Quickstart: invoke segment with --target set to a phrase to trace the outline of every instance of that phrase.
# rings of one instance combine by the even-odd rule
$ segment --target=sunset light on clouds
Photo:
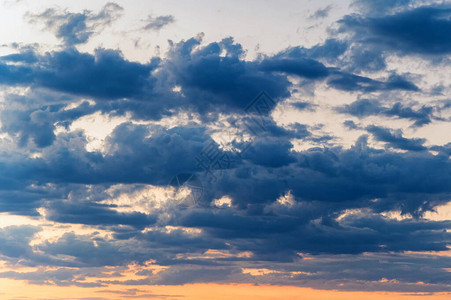
[[[428,0],[172,1],[59,1],[3,0],[0,8],[0,299],[402,299],[450,299],[451,288],[451,1]]]

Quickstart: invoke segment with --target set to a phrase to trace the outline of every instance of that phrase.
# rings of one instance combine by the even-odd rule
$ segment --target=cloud
[[[297,59],[308,59],[315,60],[318,62],[312,62],[318,66],[320,66],[319,62],[326,62],[330,64],[334,65],[341,61],[342,57],[345,53],[349,46],[349,42],[342,39],[328,38],[324,43],[315,45],[310,48],[301,47],[301,46],[290,47],[286,49],[281,51],[272,57],[276,59],[290,59],[294,61]]]
[[[32,284],[52,284],[63,287],[66,286],[91,287],[99,287],[103,285],[98,283],[82,282],[79,277],[82,272],[72,269],[60,268],[56,270],[45,271],[39,272],[24,272],[8,271],[0,273],[0,278],[6,278],[20,280],[25,280]]]
[[[255,62],[244,60],[244,52],[240,44],[234,43],[233,39],[228,38],[216,43],[211,43],[203,47],[198,47],[200,43],[200,38],[193,38],[175,45],[171,51],[166,65],[167,69],[171,73],[174,86],[179,85],[186,99],[197,99],[195,104],[200,112],[215,110],[221,110],[225,107],[237,111],[242,111],[263,89],[277,101],[289,96],[289,83],[285,76],[266,72]]]
[[[175,18],[171,15],[160,16],[154,17],[150,15],[145,22],[146,22],[146,25],[142,28],[145,30],[159,30],[166,26],[175,22]]]
[[[9,257],[16,261],[22,258],[25,258],[32,255],[32,249],[29,245],[29,243],[35,234],[41,230],[37,227],[33,226],[8,226],[10,227],[0,228],[0,239],[1,243],[0,250],[0,255],[4,257]]]
[[[135,260],[138,261],[137,252],[134,256],[130,256],[128,251],[126,251],[120,247],[119,243],[113,243],[106,241],[98,237],[94,239],[88,236],[78,236],[73,233],[66,233],[55,242],[47,242],[44,244],[39,246],[39,250],[43,251],[49,255],[66,255],[76,258],[72,263],[73,266],[83,267],[81,266],[92,267],[115,266],[130,263]]]
[[[415,55],[427,60],[447,53],[446,31],[449,9],[444,6],[416,6],[404,1],[358,1],[360,13],[346,16],[339,23],[341,34],[308,48],[298,45],[250,59],[242,45],[230,37],[216,42],[204,43],[201,36],[170,43],[166,56],[151,58],[145,63],[130,61],[118,50],[98,48],[90,54],[74,49],[118,18],[122,9],[110,2],[98,14],[88,11],[75,13],[53,9],[28,17],[43,23],[65,43],[62,48],[44,53],[36,46],[15,47],[17,52],[0,57],[0,83],[4,89],[1,117],[0,160],[0,212],[33,217],[43,225],[0,228],[0,256],[7,264],[37,268],[34,272],[4,271],[0,277],[27,280],[32,283],[82,286],[180,284],[200,282],[274,284],[350,290],[447,291],[449,259],[438,253],[449,249],[451,222],[427,220],[426,213],[448,203],[451,192],[450,146],[437,143],[433,136],[407,138],[391,119],[409,120],[415,127],[447,122],[446,82],[441,83],[443,95],[431,95],[428,80],[385,61],[392,55]],[[121,115],[121,122],[104,138],[101,150],[91,149],[88,132],[70,126],[81,118],[99,115],[108,120]],[[192,174],[202,182],[202,195],[193,206],[179,205],[169,185],[175,174]],[[51,225],[70,229],[51,240],[36,240],[36,234]],[[158,30],[175,21],[173,16],[149,17],[145,30]],[[354,141],[332,126],[338,120],[339,126],[367,131]],[[233,157],[225,169],[215,170],[216,157]],[[263,121],[258,132],[237,126],[249,123]],[[93,232],[88,235],[70,231],[76,223]],[[253,268],[269,270],[258,276],[242,270]],[[315,18],[327,17],[330,6],[316,12]],[[257,95],[268,97],[270,105],[261,107]],[[369,145],[368,138],[386,145],[381,149]],[[164,269],[157,273],[145,268],[153,263]],[[201,155],[209,164],[205,170],[197,159]],[[250,114],[249,105],[261,114]],[[276,109],[284,109],[284,115],[276,115]],[[134,273],[138,279],[124,279]],[[218,176],[212,180],[209,170]],[[214,205],[223,200],[227,205]]]
[[[262,62],[262,66],[263,70],[285,72],[283,73],[294,74],[303,77],[315,79],[316,78],[326,77],[329,73],[326,67],[322,64],[316,61],[310,59],[302,58],[298,58],[296,59],[275,59],[265,60]]]
[[[81,13],[74,13],[50,8],[39,14],[28,13],[27,17],[31,23],[44,23],[46,30],[53,31],[56,37],[62,40],[66,46],[72,46],[86,43],[94,34],[99,32],[104,28],[111,25],[114,21],[120,17],[123,10],[123,8],[117,4],[109,1],[97,14],[93,14],[90,10],[85,10]]]
[[[79,52],[71,47],[66,50],[50,52],[43,55],[33,54],[34,60],[29,62],[30,52],[14,56],[14,62],[21,62],[21,67],[6,63],[11,60],[11,56],[2,57],[0,61],[7,61],[0,64],[0,84],[11,84],[36,86],[76,95],[111,99],[139,96],[147,89],[151,89],[153,80],[150,73],[155,66],[156,60],[146,65],[128,61],[124,59],[121,52],[115,50],[97,49],[94,55]]]
[[[388,79],[384,81],[375,80],[370,78],[347,73],[337,72],[327,81],[330,86],[340,90],[349,91],[358,91],[371,92],[381,90],[400,90],[415,91],[419,91],[419,88],[413,83],[407,80],[401,76],[394,74],[390,75]]]
[[[156,221],[156,216],[146,215],[142,213],[119,213],[111,208],[110,206],[87,202],[83,202],[83,199],[79,199],[75,202],[57,202],[49,204],[47,208],[47,218],[50,220],[62,223],[67,223],[93,225],[111,226],[116,225],[123,225],[141,228],[153,225]]]
[[[391,11],[395,11],[401,8],[405,8],[417,1],[407,0],[353,0],[352,5],[357,7],[363,12],[369,14],[375,14],[386,13]]]
[[[310,19],[322,19],[328,17],[329,14],[332,8],[332,5],[328,5],[327,7],[321,8],[317,10],[308,17]]]
[[[414,121],[413,126],[423,126],[432,122],[432,120],[439,120],[441,119],[434,115],[434,107],[423,105],[420,109],[415,109],[397,102],[391,106],[383,105],[379,100],[359,99],[352,103],[337,108],[338,112],[350,114],[360,118],[368,116],[381,115],[392,117],[396,117],[409,120]]]
[[[325,81],[330,87],[350,92],[368,92],[398,90],[419,91],[418,87],[403,76],[393,73],[385,80],[378,80],[345,72],[326,66],[315,58],[329,61],[333,58],[325,53],[344,53],[346,46],[338,41],[330,40],[309,49],[301,48],[291,48],[260,60],[248,61],[244,59],[244,52],[241,46],[229,38],[200,47],[201,40],[199,36],[173,45],[166,59],[152,58],[148,64],[127,61],[119,51],[98,48],[94,54],[82,53],[72,48],[40,54],[33,49],[27,48],[18,53],[0,57],[0,83],[7,85],[32,86],[66,94],[67,96],[91,97],[95,103],[94,107],[80,107],[79,116],[97,111],[107,114],[123,115],[130,113],[134,118],[144,120],[157,119],[177,113],[182,110],[200,114],[204,116],[213,112],[244,114],[244,109],[263,89],[277,103],[290,97],[292,85],[287,77],[294,75],[308,81],[321,83]],[[56,114],[63,116],[63,112],[55,113],[25,111],[15,111],[6,122],[11,125],[6,131],[22,135],[23,144],[31,137],[39,147],[45,147],[54,141],[51,122],[27,129],[20,124],[20,118],[31,119],[30,114],[47,114],[46,120],[50,120]],[[31,132],[40,126],[47,126],[40,135]],[[53,121],[66,122],[58,117]],[[41,107],[35,107],[35,110],[46,110]],[[179,86],[180,92],[173,89]]]
[[[376,140],[380,141],[387,142],[389,146],[400,149],[404,150],[419,151],[423,151],[427,149],[423,145],[426,140],[424,139],[408,139],[403,137],[400,130],[393,132],[386,128],[380,127],[372,125],[366,128],[375,138]]]
[[[6,114],[4,111],[1,118],[2,120],[2,129],[6,132],[19,135],[19,145],[23,146],[27,144],[28,140],[31,138],[38,147],[45,147],[52,144],[56,137],[54,133],[54,125],[50,122],[48,112],[40,110],[31,112],[28,114],[24,112],[20,111],[13,112],[9,110]]]
[[[396,13],[372,17],[368,17],[360,15],[348,15],[339,22],[342,26],[342,30],[350,31],[354,33],[353,39],[363,43],[368,43],[381,50],[393,51],[402,55],[410,54],[429,55],[443,55],[451,51],[451,43],[448,37],[448,33],[451,29],[451,21],[449,21],[449,17],[451,9],[445,5],[440,6],[422,6],[411,9],[406,9]],[[370,3],[366,1],[363,3]],[[396,4],[399,2],[392,2]]]

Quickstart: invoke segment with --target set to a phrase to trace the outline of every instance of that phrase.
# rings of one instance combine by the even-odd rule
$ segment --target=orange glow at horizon
[[[28,284],[22,281],[7,279],[0,279],[0,296],[1,300],[16,299],[80,299],[86,298],[93,299],[109,299],[114,300],[127,298],[150,299],[186,299],[190,300],[240,299],[265,299],[323,300],[335,299],[340,300],[360,299],[371,300],[385,299],[392,300],[430,299],[437,300],[450,300],[451,293],[422,294],[418,293],[376,292],[350,292],[330,290],[317,290],[310,288],[287,286],[277,286],[242,284],[193,284],[169,286],[113,286],[97,288],[65,287],[46,285],[36,285]]]

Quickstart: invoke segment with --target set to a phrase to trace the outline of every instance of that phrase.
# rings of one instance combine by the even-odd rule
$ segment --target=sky
[[[57,1],[3,0],[0,5],[0,299],[376,299],[448,299],[451,292],[451,1],[426,0],[176,1]]]

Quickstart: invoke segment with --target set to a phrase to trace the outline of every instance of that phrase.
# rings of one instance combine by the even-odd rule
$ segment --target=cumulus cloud
[[[68,12],[70,11],[51,8],[39,14],[28,13],[27,16],[30,22],[35,23],[44,23],[46,29],[55,33],[55,36],[63,41],[65,45],[70,46],[86,43],[92,36],[111,24],[120,17],[123,10],[123,8],[117,4],[109,1],[97,14],[95,14],[88,10],[78,13]]]

